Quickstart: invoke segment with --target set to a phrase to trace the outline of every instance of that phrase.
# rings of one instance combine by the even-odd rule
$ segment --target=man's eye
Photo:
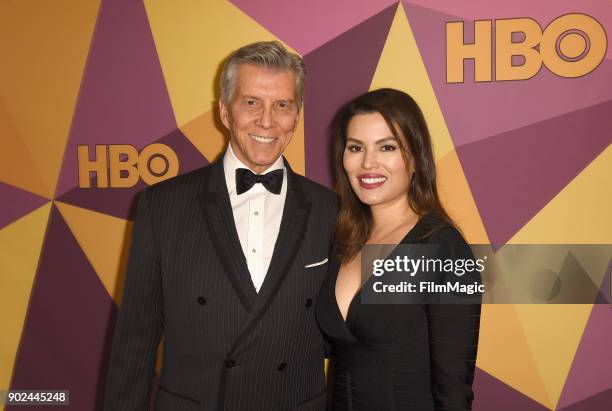
[[[286,110],[290,108],[291,106],[290,102],[282,101],[277,103],[277,107],[282,110]]]
[[[362,149],[362,147],[354,144],[352,144],[347,146],[347,150],[350,152],[360,152]]]
[[[245,102],[247,106],[254,106],[258,103],[256,102],[258,101],[254,100],[249,99],[251,100],[246,100]]]
[[[381,147],[382,152],[383,151],[394,151],[398,148],[396,146],[392,145],[385,145]]]

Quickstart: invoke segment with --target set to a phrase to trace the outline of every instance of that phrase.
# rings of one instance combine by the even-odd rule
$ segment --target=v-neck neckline
[[[342,314],[337,298],[336,288],[338,276],[341,267],[340,263],[333,282],[332,292],[333,298],[338,316],[353,339],[356,339],[350,328],[351,314],[353,311],[354,304],[366,284],[371,280],[372,276],[369,276],[367,280],[360,285],[350,301],[347,310],[346,319]],[[425,215],[420,217],[416,223],[395,246],[389,254],[389,255],[393,255],[399,245],[404,244],[409,236],[416,232],[416,228],[423,223],[427,216]]]

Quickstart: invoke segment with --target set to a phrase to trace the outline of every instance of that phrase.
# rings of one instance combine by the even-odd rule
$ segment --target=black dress
[[[454,304],[450,305],[430,304],[360,304],[362,289],[355,296],[349,306],[346,322],[342,318],[335,296],[335,285],[340,264],[332,259],[328,275],[322,286],[316,309],[319,325],[331,347],[330,377],[331,385],[330,410],[385,410],[412,410],[416,411],[439,410],[470,410],[473,398],[472,385],[476,359],[480,314],[480,304]],[[454,228],[432,217],[424,216],[402,240],[400,244],[457,244],[464,247],[469,258],[473,257],[461,234]]]

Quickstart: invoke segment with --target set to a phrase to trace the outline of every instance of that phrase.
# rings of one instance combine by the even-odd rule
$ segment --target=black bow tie
[[[276,194],[280,194],[283,180],[283,169],[279,169],[260,175],[255,174],[248,169],[242,168],[238,168],[236,171],[236,186],[237,194],[239,195],[249,190],[255,183],[261,183],[269,192]]]

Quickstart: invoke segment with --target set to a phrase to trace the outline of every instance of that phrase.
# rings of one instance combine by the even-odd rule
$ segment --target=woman
[[[473,396],[472,388],[478,337],[480,304],[443,305],[439,304],[365,304],[360,301],[368,280],[362,285],[361,270],[361,250],[365,244],[432,244],[458,247],[467,259],[472,257],[468,247],[442,206],[437,193],[435,167],[430,137],[422,114],[414,100],[402,91],[383,89],[367,93],[351,101],[339,112],[334,123],[336,176],[341,202],[336,229],[334,258],[317,303],[317,320],[332,348],[331,376],[333,380],[331,410],[470,410]]]

